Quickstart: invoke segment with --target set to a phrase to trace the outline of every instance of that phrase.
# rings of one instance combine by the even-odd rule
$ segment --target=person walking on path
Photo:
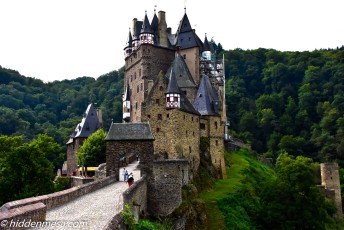
[[[126,181],[127,181],[128,177],[128,172],[124,167],[123,171],[122,175],[123,173],[123,180]]]
[[[131,172],[128,177],[127,183],[128,181],[128,186],[131,187],[134,182],[133,173]]]

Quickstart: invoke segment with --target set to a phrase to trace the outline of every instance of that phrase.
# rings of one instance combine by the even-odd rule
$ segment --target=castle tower
[[[70,140],[66,143],[67,147],[67,174],[68,176],[72,176],[75,171],[78,167],[77,166],[77,161],[76,154],[83,143],[85,139],[86,139],[95,132],[99,129],[101,128],[100,119],[98,118],[98,114],[93,104],[89,104],[83,116],[81,123],[79,123],[76,127],[74,131],[70,136]]]
[[[125,48],[124,49],[124,56],[127,57],[132,53],[132,37],[130,29],[129,30],[128,40]]]
[[[187,14],[185,13],[179,25],[176,35],[176,47],[180,47],[180,54],[184,59],[193,78],[196,85],[199,85],[200,77],[199,67],[200,53],[200,47],[202,47],[202,43],[192,28],[188,18]]]
[[[333,189],[335,192],[335,204],[337,208],[336,218],[338,219],[342,219],[343,217],[342,204],[341,191],[340,182],[339,171],[339,167],[337,163],[322,163],[320,164],[321,174],[322,186],[325,186],[325,189]]]
[[[166,72],[174,58],[174,49],[162,47],[155,43],[155,37],[151,26],[148,20],[147,14],[145,14],[145,18],[143,22],[133,18],[133,51],[129,56],[125,56],[125,85],[130,87],[130,105],[131,107],[129,111],[130,115],[130,122],[141,122],[142,118],[142,103],[144,103],[153,85],[156,78],[161,70]],[[156,26],[155,20],[153,20],[153,26]],[[123,111],[123,113],[127,113],[127,111]]]
[[[180,108],[180,91],[178,87],[177,82],[175,75],[171,69],[170,75],[169,82],[165,95],[166,93],[166,108]]]
[[[164,47],[168,47],[169,43],[168,42],[167,25],[166,20],[166,16],[164,11],[159,11],[158,14],[159,15],[158,20],[158,28],[159,42],[160,46]]]
[[[206,75],[201,75],[201,82],[194,102],[194,106],[197,111],[201,114],[200,125],[200,135],[203,137],[208,137],[210,145],[209,147],[209,151],[211,158],[212,163],[217,172],[217,176],[221,178],[226,178],[226,172],[224,158],[224,150],[223,131],[221,119],[221,116],[219,112],[219,100],[216,91],[210,81],[209,77]]]
[[[152,30],[152,28],[150,24],[147,16],[147,12],[146,12],[142,27],[140,35],[139,36],[141,45],[142,44],[154,44],[154,34]]]

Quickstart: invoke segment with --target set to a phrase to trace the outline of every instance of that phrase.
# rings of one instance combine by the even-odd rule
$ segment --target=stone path
[[[124,169],[120,168],[120,180],[103,188],[78,198],[64,205],[48,210],[46,216],[46,221],[50,222],[52,227],[54,223],[54,227],[41,228],[44,229],[102,229],[114,215],[121,211],[123,207],[123,202],[122,193],[128,188],[128,184],[123,181],[122,170]],[[134,179],[137,180],[140,178],[140,171],[136,168],[139,162],[134,162],[126,167],[129,173],[133,171]]]

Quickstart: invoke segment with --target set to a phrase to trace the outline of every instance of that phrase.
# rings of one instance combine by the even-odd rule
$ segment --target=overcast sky
[[[0,66],[17,70],[23,75],[38,78],[46,82],[88,76],[96,78],[103,74],[118,69],[124,65],[123,50],[133,18],[143,20],[146,9],[149,20],[153,17],[155,4],[157,12],[161,10],[166,12],[167,25],[175,32],[184,12],[184,5],[191,24],[202,41],[206,33],[209,40],[212,38],[226,50],[238,48],[244,49],[271,48],[283,51],[300,51],[327,48],[333,48],[344,45],[344,0],[213,0],[209,1],[191,0],[133,0],[129,1],[103,0],[0,0]]]

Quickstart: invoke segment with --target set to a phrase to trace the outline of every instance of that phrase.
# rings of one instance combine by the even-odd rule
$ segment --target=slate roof
[[[128,47],[132,47],[132,37],[130,29],[129,30],[128,41],[127,41],[125,49]]]
[[[180,90],[177,84],[177,82],[175,74],[172,70],[171,68],[169,79],[169,82],[167,88],[166,93],[173,93],[180,94]]]
[[[188,18],[186,13],[185,13],[179,25],[176,35],[176,40],[175,45],[181,48],[182,49],[190,48],[198,46],[198,47],[202,47],[203,46],[202,41],[201,41],[193,30],[191,26]]]
[[[150,23],[147,16],[147,14],[146,12],[145,16],[142,26],[141,33],[153,33],[152,30]]]
[[[210,82],[209,77],[206,75],[202,75],[200,85],[196,95],[196,97],[193,105],[194,105],[195,109],[202,115],[210,116],[211,115],[220,115],[217,108],[218,106],[219,100],[218,96]]]
[[[210,46],[206,35],[204,40],[203,47],[203,51],[211,51]]]
[[[170,74],[172,70],[177,80],[178,86],[181,88],[197,87],[187,66],[184,59],[181,55],[177,54],[174,60],[168,70],[167,73],[166,77],[169,78],[169,74]]]
[[[182,111],[198,115],[201,115],[195,108],[192,104],[187,98],[183,92],[180,96],[180,101],[181,99],[180,106],[180,110],[182,110]]]
[[[74,131],[71,135],[69,140],[66,144],[72,143],[74,138],[81,137],[88,137],[100,128],[100,126],[99,122],[95,108],[92,103],[90,104],[89,104],[83,116],[81,123],[79,123],[76,127]]]
[[[109,131],[105,139],[107,141],[116,140],[120,141],[121,140],[153,140],[155,139],[152,133],[151,128],[149,123],[145,123],[112,123],[110,127]]]

